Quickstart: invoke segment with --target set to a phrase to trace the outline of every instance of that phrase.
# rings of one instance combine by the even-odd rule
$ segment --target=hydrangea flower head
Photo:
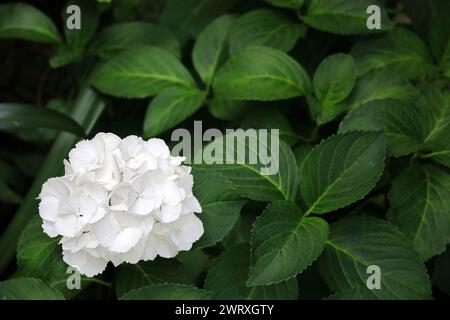
[[[203,233],[203,224],[194,213],[201,213],[200,204],[192,193],[193,179],[189,167],[182,165],[184,158],[171,156],[168,147],[162,139],[151,139],[146,141],[136,136],[129,136],[123,139],[111,133],[99,133],[91,140],[82,140],[69,153],[69,159],[65,163],[65,175],[61,177],[51,178],[43,185],[40,195],[39,213],[43,221],[43,231],[51,237],[62,236],[61,240],[64,262],[78,269],[83,275],[92,276],[102,273],[110,261],[116,266],[124,262],[133,263],[152,260],[159,256],[166,258],[172,258],[180,251],[190,250],[193,243],[199,239]]]

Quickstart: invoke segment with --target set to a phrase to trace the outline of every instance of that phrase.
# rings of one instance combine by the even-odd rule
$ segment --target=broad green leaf
[[[160,21],[171,29],[175,31],[182,43],[189,39],[194,37],[215,18],[223,14],[237,2],[236,0],[229,0],[225,1],[221,0],[168,0],[166,6],[160,17]]]
[[[57,43],[61,41],[59,33],[53,22],[43,13],[41,11],[30,5],[22,3],[9,3],[0,5],[0,38],[4,38],[21,39],[39,42],[50,43]]]
[[[105,59],[111,58],[116,54],[131,47],[145,45],[159,47],[168,51],[177,57],[180,57],[180,46],[176,37],[170,30],[162,26],[145,22],[135,21],[133,22],[125,22],[111,25],[102,30],[98,35],[96,35],[90,48],[90,52],[99,56]]]
[[[357,216],[346,218],[330,225],[330,232],[324,252],[318,261],[323,277],[331,289],[336,293],[358,288],[364,297],[371,297],[375,299],[428,299],[431,295],[431,287],[425,267],[420,261],[416,253],[411,246],[408,239],[394,226],[383,220],[365,216]],[[377,265],[381,271],[381,288],[372,290],[367,288],[367,280],[370,274],[366,273],[368,266]]]
[[[193,284],[186,270],[181,263],[174,259],[164,259],[160,258],[154,261],[140,262],[136,264],[125,264],[119,267],[115,284],[115,291],[117,296],[120,297],[130,291],[148,285],[174,282],[184,284]]]
[[[382,30],[388,30],[392,28],[392,24],[383,7],[381,5],[381,17],[380,15],[381,30],[370,30],[367,26],[367,19],[371,16],[367,12],[367,8],[371,5],[378,4],[377,1],[369,0],[310,0],[308,3],[307,12],[301,18],[305,23],[312,27],[322,31],[340,34],[362,34],[378,32]]]
[[[374,39],[357,43],[352,49],[351,53],[355,60],[359,76],[363,75],[372,70],[377,69],[388,70],[402,79],[412,79],[429,74],[434,71],[435,67],[428,49],[420,37],[406,29],[400,28],[396,28]]]
[[[123,295],[118,299],[122,300],[208,300],[213,297],[214,293],[203,289],[199,289],[191,286],[178,284],[153,284],[155,285],[150,285],[137,289],[131,291]]]
[[[433,160],[450,168],[450,146],[446,147],[443,146],[435,148],[435,150],[421,157],[425,158],[428,158]]]
[[[192,56],[193,63],[203,82],[209,87],[217,71],[224,61],[227,55],[228,39],[229,31],[233,21],[233,17],[229,15],[225,15],[216,19],[203,30],[199,35],[194,45]]]
[[[380,133],[351,132],[343,135],[337,135],[324,140],[311,151],[300,169],[300,190],[302,199],[308,209],[305,215],[312,213],[326,213],[348,205],[363,198],[373,188],[383,173],[385,152],[385,137]]]
[[[423,131],[421,124],[423,114],[417,106],[393,100],[383,100],[381,101],[374,101],[367,103],[360,107],[351,111],[340,124],[339,133],[344,133],[357,130],[366,131],[380,131],[384,132],[387,142],[387,151],[388,155],[397,157],[409,154],[418,150],[422,143],[423,135]]]
[[[208,109],[211,114],[216,118],[224,120],[233,120],[237,118],[246,112],[248,108],[248,106],[245,101],[234,100],[215,98],[213,98],[208,101]]]
[[[293,151],[296,159],[298,170],[299,173],[300,171],[300,170],[312,149],[313,149],[314,146],[309,144],[300,144],[302,145],[298,145]]]
[[[279,141],[279,148],[276,144],[279,138],[274,135],[270,140],[271,133],[269,130],[267,140],[262,133],[255,130],[244,131],[240,129],[215,139],[202,150],[203,164],[195,164],[196,169],[209,171],[219,172],[232,183],[239,195],[255,200],[265,201],[284,200],[294,200],[297,189],[297,170],[294,156],[289,146],[283,140]],[[231,164],[227,164],[227,160],[234,160]]]
[[[99,90],[104,93],[119,97],[138,98],[142,98],[154,95],[161,92],[165,88],[173,86],[184,86],[190,87],[194,86],[194,81],[189,73],[183,65],[171,53],[156,47],[143,46],[136,47],[123,51],[97,68],[93,73],[90,80],[93,85]]]
[[[232,55],[222,68],[218,72],[213,85],[215,95],[222,98],[245,100],[259,100],[264,101],[286,99],[303,95],[311,90],[311,85],[309,77],[301,65],[285,53],[275,49],[261,46],[251,46],[243,49]]]
[[[248,276],[250,249],[249,245],[245,243],[234,246],[224,251],[209,270],[205,282],[205,289],[215,292],[214,299],[239,300],[276,300],[280,299],[285,300],[294,300],[298,298],[298,289],[297,282],[295,278],[275,285],[247,286],[246,283]]]
[[[306,31],[305,26],[294,22],[291,18],[279,12],[266,9],[257,9],[244,14],[234,22],[230,32],[229,39],[230,53],[232,54],[249,45],[261,45],[275,48],[285,52],[289,52],[293,48],[300,36],[304,35]]]
[[[16,254],[16,243],[21,233],[27,224],[36,212],[38,201],[35,201],[41,189],[42,185],[48,178],[60,175],[63,170],[63,161],[66,157],[68,152],[80,138],[65,132],[59,134],[35,178],[24,200],[19,208],[15,213],[7,228],[2,233],[0,237],[0,250],[2,253],[0,256],[0,272],[4,270]],[[104,103],[95,93],[90,87],[83,86],[80,90],[75,100],[71,113],[71,117],[81,125],[88,134],[91,130],[104,109]],[[34,161],[26,166],[32,167]]]
[[[313,81],[315,95],[324,108],[327,108],[340,102],[349,95],[354,85],[356,78],[356,67],[353,58],[345,54],[339,53],[337,54],[331,55],[324,59],[316,70]]]
[[[248,284],[253,285],[272,284],[292,278],[307,268],[321,253],[324,247],[328,234],[328,225],[326,221],[320,218],[314,217],[304,217],[300,209],[297,208],[295,204],[287,201],[279,201],[271,203],[253,225],[251,242],[252,248],[251,263]]]
[[[0,103],[0,129],[17,129],[35,127],[58,129],[59,130],[69,132],[84,137],[85,133],[83,129],[76,121],[60,112],[47,108],[15,103]]]
[[[408,82],[399,78],[398,76],[387,70],[375,70],[357,79],[355,86],[349,97],[342,102],[349,110],[357,108],[370,101],[379,100],[391,99],[408,102],[414,100],[419,95],[419,91],[412,85]]]
[[[39,216],[35,216],[24,229],[19,239],[17,247],[17,259],[18,271],[21,276],[26,276],[38,278],[43,280],[51,287],[57,289],[68,297],[78,294],[80,290],[71,290],[67,288],[67,280],[71,273],[67,273],[68,265],[62,260],[62,250],[59,244],[60,237],[52,238],[48,237],[42,230],[42,220]],[[81,276],[81,284],[82,288],[91,281],[88,277]]]
[[[241,209],[246,201],[241,198],[234,189],[232,184],[220,174],[203,171],[193,170],[194,182],[193,192],[202,207],[202,213],[197,215],[203,223],[204,233],[198,242],[195,243],[195,247],[205,247],[213,245],[224,238],[231,230],[238,220]]]
[[[430,28],[428,36],[429,44],[431,52],[443,71],[444,71],[444,75],[448,78],[450,78],[450,19],[448,19],[448,15],[450,11],[450,1],[439,1],[435,10],[435,14],[432,19]]]
[[[13,279],[0,282],[0,300],[64,300],[64,296],[57,290],[47,286],[42,280],[33,278],[17,278]]]
[[[172,87],[166,89],[157,95],[152,101],[148,107],[144,122],[143,137],[153,137],[175,126],[190,116],[201,107],[206,97],[206,93],[201,91],[194,87]]]
[[[303,5],[304,1],[305,0],[262,0],[269,3],[275,6],[283,8],[298,9]]]
[[[241,120],[240,127],[244,129],[279,129],[280,138],[290,145],[293,145],[297,140],[297,136],[291,124],[287,118],[280,112],[275,108],[264,107],[266,108],[255,108],[247,113]]]
[[[444,251],[447,245],[450,241],[450,175],[446,172],[429,165],[425,166],[414,165],[408,168],[401,173],[394,181],[388,195],[389,200],[391,207],[388,218],[403,231],[410,240],[414,248],[419,254],[420,258],[425,261],[434,256]]]
[[[69,46],[65,43],[60,43],[57,47],[54,53],[50,58],[49,63],[52,68],[59,68],[66,65],[74,62],[78,60],[82,57],[83,53],[83,48],[79,47],[79,48]]]

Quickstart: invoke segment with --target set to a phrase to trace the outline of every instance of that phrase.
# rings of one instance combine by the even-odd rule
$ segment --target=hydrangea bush
[[[55,4],[45,1],[0,3],[0,50],[2,54],[0,73],[0,199],[4,211],[0,218],[0,299],[440,299],[449,297],[450,183],[450,2],[446,0],[258,0],[246,1],[198,0],[112,1],[72,0]],[[176,128],[198,136],[194,121],[201,121],[203,130],[214,129],[232,137],[226,129],[270,129],[279,129],[277,172],[265,176],[259,163],[195,163],[188,154],[174,152],[179,146],[172,134]],[[212,150],[219,140],[203,139],[185,145],[198,153]],[[242,160],[256,155],[251,143],[244,143],[234,156]]]

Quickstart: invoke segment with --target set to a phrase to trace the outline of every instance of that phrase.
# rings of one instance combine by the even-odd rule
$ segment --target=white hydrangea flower
[[[110,261],[116,266],[124,262],[133,263],[152,260],[159,256],[172,259],[180,251],[190,250],[192,246],[203,234],[203,224],[194,213],[201,213],[201,206],[192,192],[193,178],[190,172],[191,168],[182,165],[184,158],[171,156],[168,147],[162,139],[151,139],[146,141],[136,136],[129,136],[123,139],[111,133],[99,133],[91,140],[80,141],[69,153],[69,159],[64,161],[65,167],[65,176],[52,178],[43,185],[40,195],[39,213],[43,221],[43,231],[51,237],[62,236],[61,241],[64,261],[89,277],[102,273]]]

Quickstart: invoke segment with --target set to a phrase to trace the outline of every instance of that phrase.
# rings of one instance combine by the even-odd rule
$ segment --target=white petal
[[[126,252],[136,245],[140,239],[142,235],[142,229],[138,228],[125,228],[124,230],[118,233],[112,244],[110,248],[111,251],[118,252]]]

